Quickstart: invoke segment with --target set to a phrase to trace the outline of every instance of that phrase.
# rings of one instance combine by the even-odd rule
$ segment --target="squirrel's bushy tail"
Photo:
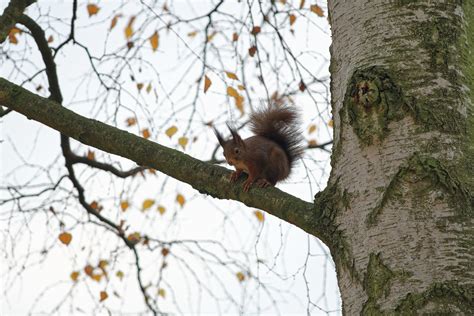
[[[252,113],[250,120],[250,130],[257,135],[262,136],[271,140],[278,144],[286,152],[288,159],[290,168],[293,167],[297,159],[301,157],[303,152],[302,143],[302,134],[300,128],[301,125],[299,113],[295,108],[291,108],[287,106],[278,107],[276,106],[270,106]]]

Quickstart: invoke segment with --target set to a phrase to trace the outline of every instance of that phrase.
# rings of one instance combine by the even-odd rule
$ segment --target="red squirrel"
[[[232,138],[225,140],[219,132],[214,127],[214,131],[218,140],[224,151],[224,156],[228,164],[235,167],[236,171],[231,174],[230,181],[235,183],[244,171],[249,176],[243,185],[243,189],[246,193],[253,183],[262,188],[275,185],[279,181],[286,179],[289,175],[296,162],[302,155],[302,136],[299,128],[300,124],[297,110],[289,107],[281,107],[271,106],[255,112],[250,116],[250,129],[256,135],[243,140],[236,130],[228,125]]]

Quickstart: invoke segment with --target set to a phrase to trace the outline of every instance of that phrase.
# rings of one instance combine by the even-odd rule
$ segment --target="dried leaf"
[[[212,84],[211,80],[206,76],[208,75],[205,75],[204,86],[204,93],[206,93],[207,92],[209,88]]]
[[[299,85],[299,89],[302,93],[303,92],[306,90],[306,86],[304,82],[302,81],[300,81]]]
[[[159,35],[157,31],[155,31],[151,37],[149,39],[150,43],[152,47],[152,50],[155,51],[158,49],[159,43]]]
[[[253,35],[256,35],[261,32],[261,27],[259,26],[254,26],[251,31],[252,36]]]
[[[118,18],[122,16],[122,14],[118,14],[116,15],[115,15],[111,21],[110,27],[109,30],[112,30],[116,25],[118,21]]]
[[[254,56],[257,50],[257,47],[255,46],[251,46],[253,47],[250,47],[248,51],[249,51],[249,55],[252,57]]]
[[[54,40],[53,36],[51,35],[50,35],[47,40],[47,43],[52,43]]]
[[[237,272],[239,273],[236,273],[236,276],[239,282],[243,282],[245,279],[245,274],[241,272]]]
[[[168,248],[163,248],[161,251],[161,254],[164,256],[162,257],[166,257],[170,252]]]
[[[133,233],[129,235],[128,235],[127,239],[134,244],[136,244],[140,241],[141,237],[140,233],[136,232]]]
[[[59,237],[58,237],[61,242],[66,245],[69,245],[72,239],[72,235],[71,234],[67,232],[64,232],[60,234]]]
[[[183,195],[181,194],[177,194],[176,199],[176,200],[181,207],[183,207],[185,203],[185,199]]]
[[[100,282],[100,281],[103,276],[102,274],[92,274],[91,278],[96,281],[99,282]]]
[[[91,150],[88,150],[87,155],[87,159],[91,160],[95,160],[95,152]]]
[[[119,271],[116,272],[116,276],[121,280],[123,279],[124,275],[124,273],[123,272],[119,270]]]
[[[317,141],[314,139],[312,139],[308,141],[308,145],[312,147],[317,146]]]
[[[316,131],[316,129],[317,129],[315,124],[311,124],[308,129],[308,133],[310,134]]]
[[[184,137],[180,137],[178,140],[179,145],[184,149],[185,149],[185,148],[188,143],[188,138],[183,136]]]
[[[143,201],[142,206],[142,210],[144,211],[148,209],[152,206],[154,205],[155,201],[156,200],[151,199],[147,199]]]
[[[136,84],[138,91],[141,91],[142,87],[143,89],[144,84],[142,83],[138,83]]]
[[[163,206],[159,205],[157,208],[157,211],[162,215],[166,212],[166,208]]]
[[[260,210],[255,210],[254,213],[255,216],[259,222],[263,222],[264,220],[264,216],[263,212],[259,211]]]
[[[324,17],[324,13],[322,9],[322,8],[315,4],[313,5],[311,5],[310,8],[311,11],[316,14],[320,17]]]
[[[164,298],[165,298],[166,294],[165,290],[161,288],[159,289],[158,290],[158,295]]]
[[[149,83],[146,88],[147,95],[148,94],[151,92],[152,87],[151,83]]]
[[[126,122],[127,126],[132,126],[136,124],[137,122],[136,118],[132,117],[128,118],[127,117]]]
[[[229,72],[225,72],[228,78],[235,80],[239,80],[235,73]]]
[[[245,87],[242,85],[238,85],[238,87],[237,85],[238,89],[242,91],[243,90],[245,90]]]
[[[92,266],[88,264],[88,265],[85,266],[84,271],[86,275],[91,276],[92,276],[93,272],[93,270],[94,270]]]
[[[234,42],[238,41],[239,37],[240,36],[236,33],[233,33],[232,37],[232,41]]]
[[[173,125],[174,126],[169,127],[165,132],[165,133],[170,139],[178,130],[178,128],[177,127]]]
[[[80,274],[80,272],[78,271],[74,271],[70,274],[70,278],[75,282],[77,281]]]
[[[296,19],[296,16],[294,14],[290,14],[289,17],[290,26],[291,26],[295,23]]]
[[[97,201],[93,201],[90,205],[91,208],[99,212],[104,208],[100,205],[99,204]]]
[[[218,32],[215,32],[211,33],[211,34],[207,36],[207,42],[211,42],[216,34]]]
[[[334,124],[333,120],[331,120],[333,119],[329,120],[328,125],[329,127],[333,128]]]
[[[127,201],[121,201],[120,206],[122,211],[124,212],[128,209],[129,205],[129,202]]]
[[[196,36],[198,32],[196,31],[191,31],[193,32],[190,32],[186,35],[191,38],[192,38]]]
[[[136,17],[134,16],[132,16],[129,21],[125,29],[125,36],[127,40],[131,38],[133,35],[133,24],[135,20]]]
[[[106,291],[101,291],[100,294],[100,302],[101,302],[107,299],[108,297],[108,295]]]
[[[301,0],[300,3],[299,9],[302,9],[303,8],[305,4],[305,0]]]
[[[151,136],[150,132],[148,128],[146,128],[142,130],[141,133],[144,138],[147,139]]]
[[[236,98],[240,96],[238,92],[232,87],[227,87],[227,94],[232,97]]]
[[[103,270],[105,270],[106,266],[110,263],[106,260],[103,260],[103,259],[99,261],[98,267]]]
[[[95,4],[88,4],[87,7],[87,9],[89,16],[90,17],[97,14],[99,12],[100,8]]]
[[[240,95],[238,95],[235,99],[235,103],[237,108],[241,113],[243,116],[244,112],[244,97],[243,97]]]
[[[15,27],[13,27],[9,32],[8,36],[10,44],[18,44],[18,40],[16,36],[17,34],[21,34],[21,30]]]

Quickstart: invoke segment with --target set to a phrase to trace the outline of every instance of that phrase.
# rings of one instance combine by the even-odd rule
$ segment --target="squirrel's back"
[[[297,159],[301,157],[303,152],[302,144],[302,135],[300,129],[301,124],[299,118],[299,114],[296,109],[285,106],[282,107],[270,106],[253,113],[250,118],[250,128],[253,133],[271,140],[279,145],[287,156],[290,170],[294,165]]]

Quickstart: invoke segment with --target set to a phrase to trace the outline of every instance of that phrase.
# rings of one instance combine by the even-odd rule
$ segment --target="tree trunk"
[[[331,179],[328,187],[337,197],[332,196],[328,213],[338,234],[330,243],[337,266],[338,279],[345,314],[424,313],[453,313],[474,314],[474,227],[473,223],[474,149],[473,105],[474,101],[474,1],[408,1],[333,0],[328,2],[333,39],[331,50],[331,90],[335,129]]]

